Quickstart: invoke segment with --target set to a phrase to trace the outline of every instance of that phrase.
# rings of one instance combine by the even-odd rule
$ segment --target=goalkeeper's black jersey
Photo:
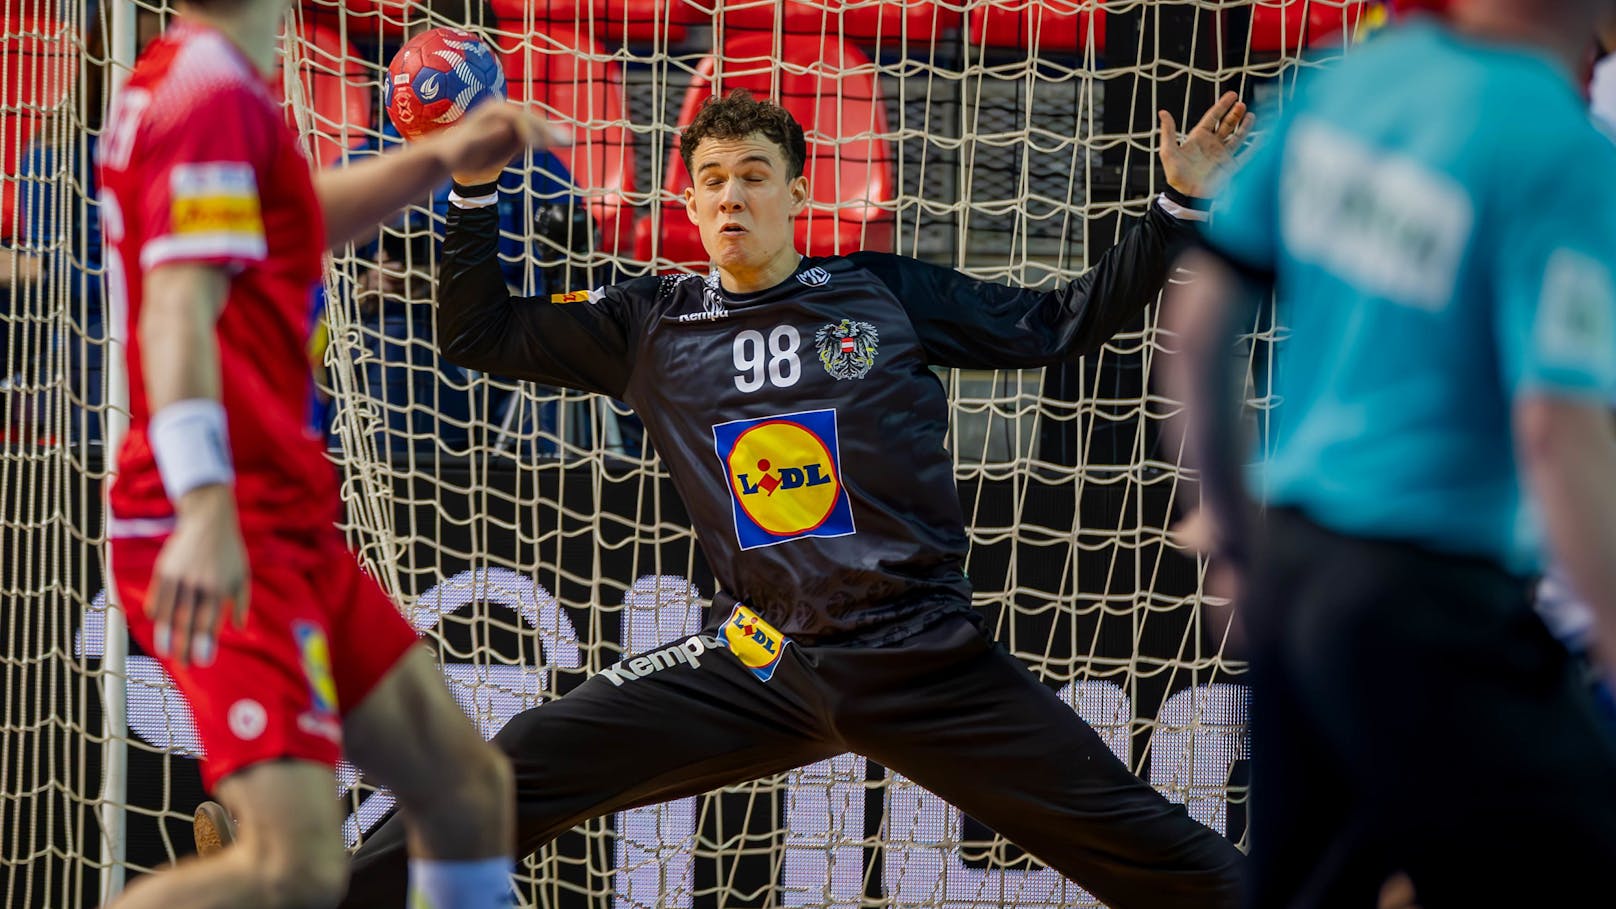
[[[1006,368],[1045,366],[1093,352],[1158,294],[1165,278],[1170,246],[1183,237],[1181,222],[1155,206],[1088,272],[1061,291],[1037,292],[978,281],[952,270],[889,254],[867,252],[802,260],[793,275],[769,290],[734,295],[702,275],[652,276],[594,290],[534,299],[510,296],[497,261],[498,227],[495,208],[451,209],[439,288],[438,339],[447,358],[467,368],[610,395],[633,405],[681,495],[721,591],[714,599],[721,618],[740,599],[785,634],[805,641],[878,643],[903,637],[946,614],[970,612],[970,590],[963,569],[968,543],[945,437],[949,412],[945,389],[931,367]]]

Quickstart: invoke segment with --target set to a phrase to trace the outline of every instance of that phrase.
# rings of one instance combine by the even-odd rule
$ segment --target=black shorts
[[[1532,611],[1527,581],[1509,575],[1490,561],[1439,554],[1408,545],[1331,533],[1292,511],[1271,512],[1241,612],[1251,650],[1253,760],[1250,835],[1254,906],[1373,906],[1375,892],[1393,869],[1413,876],[1422,906],[1582,905],[1577,894],[1599,892],[1616,854],[1616,744],[1570,657]]]
[[[727,647],[709,634],[678,640],[605,669],[563,698],[516,716],[494,739],[516,767],[520,855],[529,853],[582,821],[631,807],[681,798],[780,772],[852,750],[892,769],[951,802],[1115,907],[1236,907],[1242,856],[1227,839],[1204,826],[1132,774],[1092,729],[1026,668],[964,618],[951,617],[891,647],[846,647],[769,643],[767,634],[746,646],[741,628]],[[395,817],[368,839],[356,856],[347,906],[402,907],[407,873],[403,825]]]

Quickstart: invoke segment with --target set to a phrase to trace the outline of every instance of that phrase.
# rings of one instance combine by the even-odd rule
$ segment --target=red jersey
[[[146,435],[151,414],[146,395],[139,332],[144,272],[167,263],[190,262],[221,266],[232,271],[227,301],[216,323],[222,394],[236,474],[236,496],[243,530],[329,526],[337,513],[336,477],[317,436],[306,426],[312,380],[306,353],[313,291],[320,274],[326,233],[307,158],[273,102],[264,79],[234,44],[214,29],[194,23],[180,23],[146,50],[109,114],[100,152],[102,223],[108,247],[106,284],[113,318],[127,317],[131,428],[118,456],[119,473],[110,493],[114,536],[153,535],[169,531],[173,515]]]

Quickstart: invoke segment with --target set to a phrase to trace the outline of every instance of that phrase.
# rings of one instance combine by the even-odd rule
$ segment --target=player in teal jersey
[[[1412,21],[1360,47],[1341,65],[1309,80],[1219,200],[1202,249],[1183,263],[1199,277],[1173,306],[1189,357],[1177,369],[1216,550],[1245,572],[1241,604],[1253,679],[1253,906],[1367,905],[1392,867],[1408,870],[1425,906],[1580,905],[1616,851],[1616,747],[1566,654],[1529,608],[1528,577],[1539,570],[1544,541],[1597,614],[1596,647],[1616,655],[1616,446],[1607,406],[1616,385],[1616,148],[1591,125],[1575,80],[1598,24],[1616,14],[1611,0],[1454,0],[1446,22]],[[1284,332],[1272,375],[1273,418],[1259,484],[1269,511],[1261,527],[1248,526],[1223,354],[1252,302],[1271,291]]]

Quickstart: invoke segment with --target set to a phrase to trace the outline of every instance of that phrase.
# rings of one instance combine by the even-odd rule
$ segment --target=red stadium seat
[[[608,60],[601,44],[554,25],[519,49],[503,53],[510,99],[533,103],[541,114],[574,126],[572,146],[552,150],[567,167],[573,184],[588,196],[589,210],[600,233],[599,249],[613,254],[628,253],[634,214],[626,196],[635,191],[633,133],[626,127],[627,113],[621,75],[616,64]]]
[[[947,32],[959,28],[962,17],[960,12],[934,0],[678,0],[695,20],[722,25],[725,36],[733,38],[749,32],[773,33],[778,19],[783,33],[795,36],[839,36],[864,44],[897,45],[905,41],[928,44],[935,42]]]
[[[299,37],[307,57],[299,72],[302,83],[303,98],[315,133],[313,149],[315,160],[323,165],[329,165],[341,159],[344,149],[363,143],[372,127],[373,96],[370,75],[357,53],[327,24],[306,20],[299,26]],[[270,81],[277,101],[284,102],[282,78],[278,75]],[[287,122],[297,129],[294,112],[289,106],[286,110]]]
[[[406,24],[424,24],[427,20],[424,4],[408,0],[303,0],[302,7],[305,21],[311,19],[340,32],[344,26],[350,38],[363,40],[398,39],[404,35]]]
[[[675,0],[491,0],[490,5],[505,31],[528,31],[547,32],[552,25],[565,28],[609,45],[634,44],[676,44],[685,40],[693,12]]]
[[[1353,33],[1364,11],[1365,4],[1360,0],[1264,0],[1252,8],[1250,46],[1253,52],[1274,53],[1295,53],[1303,49],[1340,43]]]
[[[991,4],[972,8],[969,18],[968,37],[971,45],[1023,49],[1036,52],[1071,54],[1087,52],[1091,31],[1096,54],[1104,54],[1106,37],[1105,12],[1100,6],[1103,0],[995,0]]]
[[[727,42],[722,60],[706,57],[691,81],[678,121],[681,127],[692,121],[699,107],[714,92],[745,88],[760,97],[773,97],[794,115],[807,131],[810,207],[795,224],[798,248],[811,255],[845,253],[861,249],[891,251],[894,237],[894,212],[879,205],[895,198],[893,152],[886,134],[886,115],[872,63],[856,47],[829,34],[817,42],[787,42],[783,55],[777,52],[772,36],[748,35]],[[643,218],[636,229],[636,257],[649,262],[654,255],[679,265],[701,268],[709,261],[695,226],[688,221],[681,198],[691,181],[675,147],[670,154],[665,175],[660,225]]]
[[[50,17],[25,14],[18,10],[16,4],[3,4],[0,11],[0,171],[5,177],[0,183],[0,240],[11,240],[14,234],[17,183],[14,179],[39,127],[51,110],[65,100],[77,71],[72,38],[66,25]]]
[[[410,14],[406,0],[359,0],[355,2],[334,2],[330,0],[301,0],[300,22],[320,24],[339,34],[346,34],[352,39],[363,41],[395,41],[403,38],[405,17]]]

